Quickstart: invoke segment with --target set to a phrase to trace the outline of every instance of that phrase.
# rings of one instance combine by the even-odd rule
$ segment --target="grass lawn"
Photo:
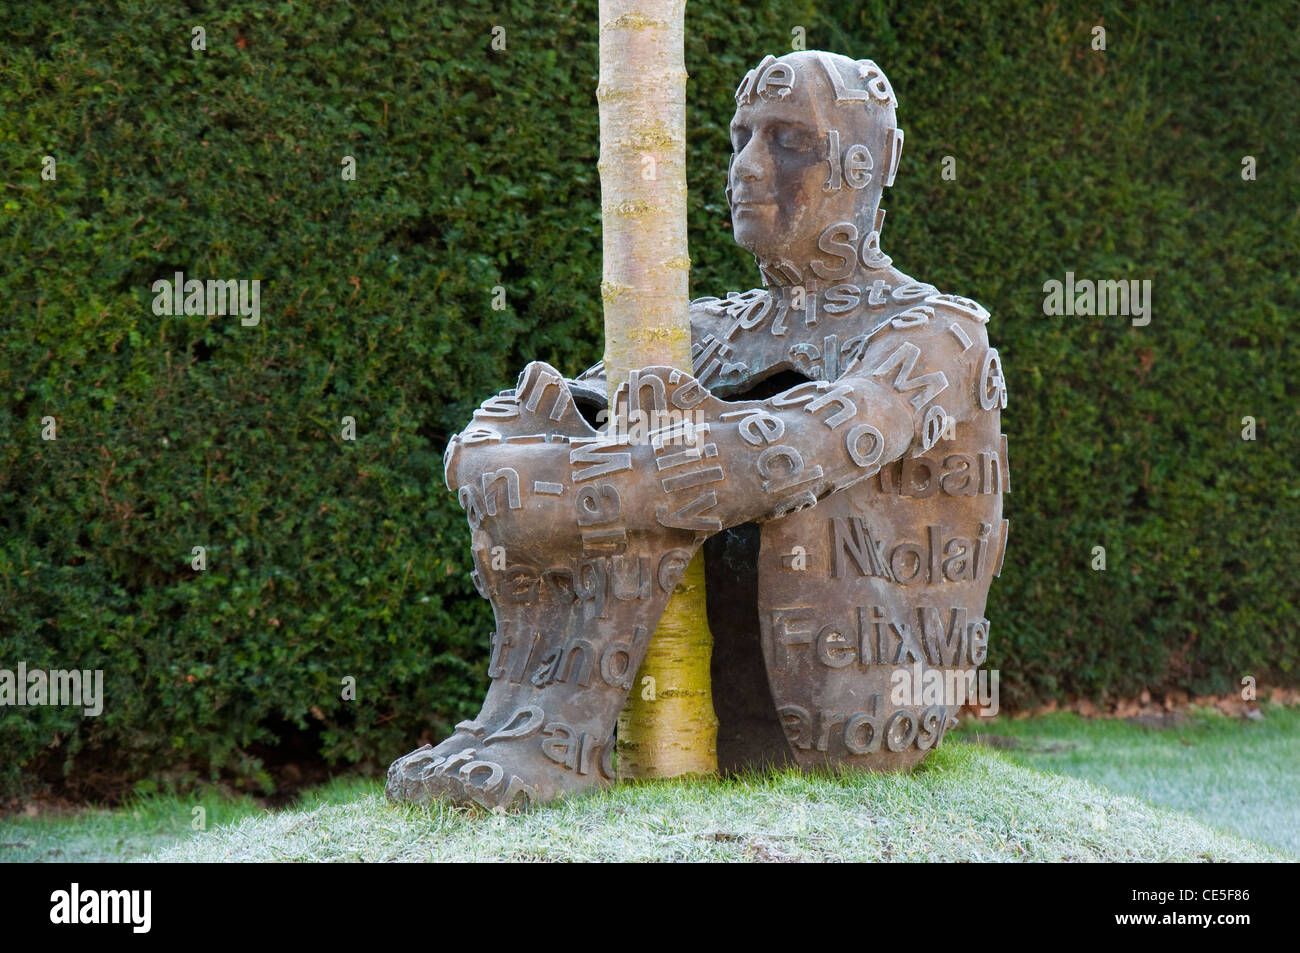
[[[966,725],[949,737],[971,737],[975,734],[1013,740],[1013,748],[1001,742],[999,751],[1016,764],[1086,780],[1117,793],[1127,794],[1173,809],[1300,857],[1300,708],[1265,705],[1261,721],[1225,717],[1215,712],[1193,710],[1179,723],[1161,729],[1114,719],[1085,719],[1073,714],[1055,714],[1020,720],[1003,717],[976,726]]]
[[[0,860],[163,860],[422,861],[435,860],[1028,860],[1201,861],[1294,860],[1300,712],[1269,709],[1266,721],[1241,724],[1219,716],[1197,717],[1181,728],[1156,732],[1121,723],[1062,716],[994,723],[998,736],[1017,739],[1019,746],[1001,751],[963,742],[960,732],[912,775],[807,776],[786,772],[726,781],[627,785],[520,815],[499,816],[461,809],[394,807],[385,802],[379,780],[343,779],[313,792],[298,806],[272,813],[247,800],[152,798],[118,811],[0,820]],[[193,807],[206,807],[207,830],[192,831]]]
[[[11,817],[0,818],[0,862],[112,862],[137,859],[180,839],[203,836],[205,832],[194,831],[195,807],[204,807],[207,832],[245,818],[270,817],[270,813],[250,797],[235,799],[210,791],[185,798],[158,796],[139,799],[124,808],[49,814],[37,818]],[[335,781],[309,792],[294,809],[310,809],[325,803],[340,804],[382,789],[381,782],[355,778]]]

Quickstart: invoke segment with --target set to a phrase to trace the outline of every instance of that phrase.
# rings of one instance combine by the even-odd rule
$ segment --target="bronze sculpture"
[[[909,665],[964,675],[985,661],[989,632],[984,603],[1007,541],[1000,496],[1009,489],[1005,440],[999,432],[1006,387],[998,354],[988,343],[984,308],[904,275],[880,249],[882,188],[892,184],[902,148],[892,87],[874,62],[809,50],[762,60],[737,89],[728,195],[737,241],[756,256],[765,289],[692,301],[693,377],[669,368],[644,368],[619,391],[605,428],[592,426],[606,399],[601,365],[570,382],[544,363],[529,364],[514,388],[487,400],[446,449],[446,475],[473,527],[474,581],[497,615],[489,673],[493,680],[481,713],[436,747],[428,745],[394,762],[387,778],[390,798],[418,801],[434,797],[493,807],[551,798],[612,781],[612,731],[656,622],[689,557],[708,539],[710,622],[718,642],[714,668],[721,767],[792,761],[805,768],[904,770],[919,762],[954,722],[953,703],[892,703],[891,678]]]

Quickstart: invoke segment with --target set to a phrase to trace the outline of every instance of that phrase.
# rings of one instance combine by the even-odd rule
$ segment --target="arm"
[[[647,368],[635,373],[617,394],[610,428],[598,433],[577,414],[569,388],[557,372],[541,363],[528,366],[517,389],[486,402],[470,429],[454,438],[447,452],[447,477],[474,525],[486,518],[497,524],[500,545],[541,545],[561,532],[614,542],[631,532],[703,538],[740,522],[778,518],[868,477],[910,450],[921,453],[942,436],[947,420],[964,421],[982,410],[975,377],[989,350],[979,312],[932,299],[896,317],[867,342],[844,376],[834,382],[809,382],[764,401],[726,402],[714,397],[692,377],[668,368]],[[503,479],[513,488],[505,505],[497,499]]]

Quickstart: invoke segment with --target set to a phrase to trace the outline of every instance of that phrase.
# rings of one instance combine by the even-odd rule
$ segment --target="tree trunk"
[[[691,371],[691,340],[688,295],[689,260],[686,231],[684,13],[686,0],[599,0],[599,104],[603,245],[604,363],[610,400],[631,369],[660,364]],[[621,777],[641,778],[716,773],[716,722],[710,687],[711,636],[705,614],[703,556],[697,553],[667,605],[620,719],[618,733],[618,770]]]

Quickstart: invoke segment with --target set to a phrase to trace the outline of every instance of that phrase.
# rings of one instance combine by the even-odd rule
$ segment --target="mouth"
[[[749,212],[753,212],[774,207],[776,203],[763,201],[749,200],[737,200],[732,203],[731,209],[733,213]]]

